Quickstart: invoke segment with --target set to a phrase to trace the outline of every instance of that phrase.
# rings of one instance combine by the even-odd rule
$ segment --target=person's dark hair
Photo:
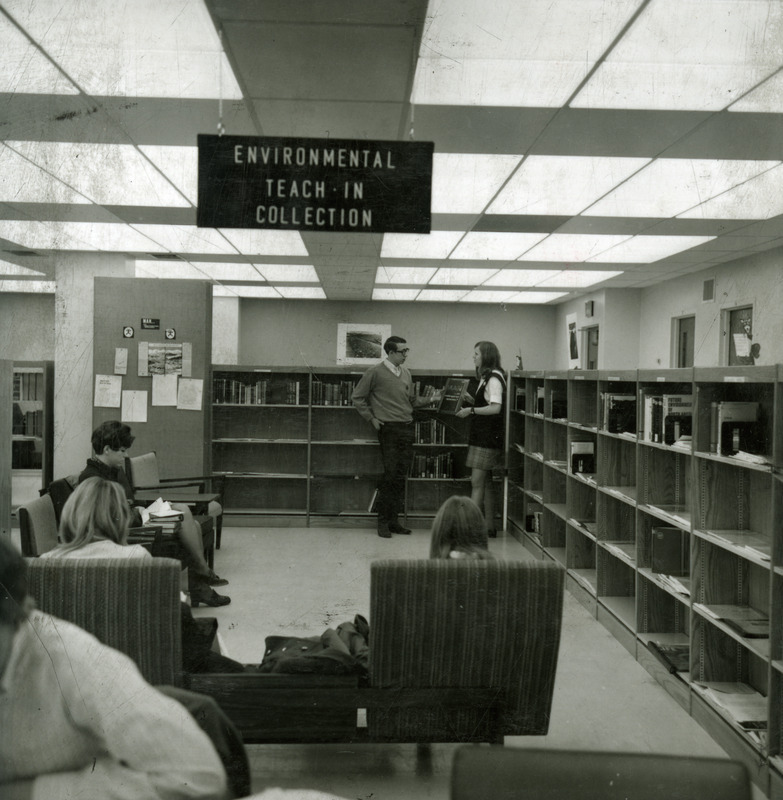
[[[93,431],[91,439],[93,451],[97,454],[101,454],[107,444],[111,450],[118,450],[122,448],[129,448],[133,442],[135,437],[131,435],[131,430],[129,426],[115,420],[105,422],[100,425]]]
[[[24,603],[27,593],[26,563],[18,550],[11,543],[0,538],[0,624],[14,625],[25,616]]]
[[[455,495],[445,501],[436,514],[431,531],[430,559],[450,558],[452,552],[466,557],[481,559],[492,559],[488,549],[488,536],[483,515],[480,509],[469,497]]]
[[[398,349],[397,345],[407,343],[405,339],[399,336],[393,335],[388,338],[384,343],[383,348],[387,355],[388,354],[397,351]]]
[[[118,483],[98,477],[91,477],[80,483],[69,497],[63,508],[59,530],[60,537],[63,543],[58,546],[59,551],[77,550],[94,541],[104,539],[123,545],[127,544],[128,527],[130,520],[130,512],[124,492]]]
[[[493,370],[500,370],[502,373],[501,358],[497,345],[490,341],[479,341],[473,346],[479,349],[481,357],[481,366],[476,368],[476,374],[478,379],[488,379]]]

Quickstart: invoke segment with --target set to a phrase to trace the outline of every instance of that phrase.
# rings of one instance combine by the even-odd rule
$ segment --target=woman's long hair
[[[491,373],[495,369],[502,372],[501,357],[496,344],[490,341],[478,341],[473,348],[478,348],[481,356],[481,366],[476,368],[476,375],[479,380],[488,380]]]
[[[118,483],[98,477],[92,477],[79,484],[70,496],[63,507],[59,531],[61,542],[60,551],[76,550],[96,540],[108,540],[124,546],[127,542],[127,536],[130,517],[130,512],[123,489]]]
[[[488,550],[488,538],[484,518],[480,508],[467,496],[452,496],[445,501],[436,514],[431,531],[430,559],[449,558],[452,552],[480,559],[488,559],[492,557]]]

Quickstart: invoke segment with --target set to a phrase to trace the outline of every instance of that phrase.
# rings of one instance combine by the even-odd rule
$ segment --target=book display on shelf
[[[232,365],[212,368],[212,471],[226,475],[223,507],[240,521],[270,517],[302,517],[307,525],[312,517],[363,517],[373,513],[373,495],[383,471],[377,434],[370,424],[352,407],[352,393],[362,374],[350,369],[317,369],[275,368]],[[467,422],[450,414],[442,414],[434,407],[414,411],[415,451],[406,492],[406,513],[431,518],[449,494],[470,488],[464,464],[467,451]],[[437,372],[413,374],[418,396],[431,397],[450,380],[467,387],[469,377]]]
[[[509,488],[509,528],[536,557],[553,560],[566,566],[569,588],[598,620],[663,683],[680,705],[750,768],[778,777],[778,800],[783,799],[783,422],[783,365],[660,370],[516,372],[510,378],[509,405],[525,395],[527,404],[509,440],[509,458],[520,464],[519,477]],[[553,391],[567,387],[568,415],[565,426],[552,404]],[[563,476],[558,466],[565,457],[569,469]]]

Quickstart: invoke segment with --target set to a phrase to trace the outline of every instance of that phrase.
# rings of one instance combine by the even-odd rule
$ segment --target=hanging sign
[[[431,185],[434,144],[430,142],[379,141],[271,137],[200,135],[198,139],[198,198],[197,223],[198,227],[249,228],[303,231],[429,233],[431,222]]]

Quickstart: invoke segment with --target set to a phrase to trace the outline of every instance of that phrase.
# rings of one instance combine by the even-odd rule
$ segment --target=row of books
[[[449,452],[430,456],[416,454],[413,459],[410,476],[416,478],[436,478],[440,479],[453,477],[453,454]]]
[[[15,372],[13,378],[13,392],[12,397],[13,401],[38,400],[43,398],[43,385],[44,377],[42,373],[38,372]]]
[[[418,444],[446,444],[446,426],[438,419],[433,418],[426,420],[420,420],[415,423],[414,430],[414,441]]]
[[[602,429],[612,433],[636,433],[636,396],[632,394],[622,394],[604,393],[602,397]]]
[[[766,449],[764,430],[759,418],[759,402],[724,401],[711,403],[710,414],[710,451],[722,455],[732,455],[741,451],[752,454],[763,454]]]
[[[12,433],[17,435],[32,436],[39,437],[43,435],[43,410],[39,410],[16,413],[16,407],[14,410]]]
[[[436,391],[435,387],[429,384],[423,384],[419,381],[414,381],[414,396],[425,398],[432,398]]]
[[[272,381],[268,379],[262,379],[252,382],[235,379],[215,378],[213,382],[213,403],[220,404],[260,405],[272,403],[295,405],[300,404],[300,381],[296,380],[278,381]]]
[[[314,381],[312,385],[312,405],[335,406],[352,406],[352,396],[355,386],[355,382],[351,380],[342,380],[336,383],[327,383],[318,381]]]
[[[640,435],[642,441],[666,444],[670,445],[675,444],[681,437],[692,435],[693,394],[663,394],[659,395],[645,393],[643,397],[642,424]]]

